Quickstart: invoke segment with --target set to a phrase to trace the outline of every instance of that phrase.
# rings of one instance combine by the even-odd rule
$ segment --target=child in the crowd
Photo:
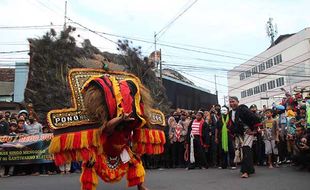
[[[286,131],[288,125],[288,121],[286,115],[284,106],[283,105],[283,109],[278,109],[278,118],[279,136],[279,142],[278,146],[279,154],[279,164],[285,163],[286,162],[287,150]]]
[[[25,120],[19,119],[17,123],[17,128],[16,133],[23,134],[21,133],[26,133],[25,126],[24,128],[25,124]]]
[[[269,168],[273,168],[272,155],[274,155],[277,159],[278,154],[278,150],[277,145],[279,141],[279,130],[277,126],[277,121],[272,118],[272,114],[273,114],[271,109],[266,109],[265,112],[266,119],[263,122],[264,137],[265,149],[265,153],[268,157],[268,160]],[[278,167],[277,163],[276,166],[277,167]]]
[[[290,162],[292,158],[293,149],[294,143],[294,138],[296,131],[296,121],[295,117],[294,117],[289,120],[289,123],[287,127],[287,146],[288,158],[288,162]]]
[[[12,136],[16,136],[17,134],[17,125],[16,121],[11,121],[10,124],[10,129],[9,127],[10,132],[9,135]]]
[[[286,114],[286,116],[289,118],[296,117],[296,113],[292,110],[292,106],[288,105],[286,111],[287,109]]]

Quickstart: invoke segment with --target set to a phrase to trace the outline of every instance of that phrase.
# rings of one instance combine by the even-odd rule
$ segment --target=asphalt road
[[[196,170],[175,169],[153,170],[147,170],[146,186],[151,190],[194,190],[198,189],[209,190],[278,190],[294,190],[292,189],[305,190],[310,188],[310,172],[302,172],[290,167],[286,167],[271,169],[266,168],[268,167],[256,167],[256,173],[247,179],[241,179],[239,176],[239,170],[222,170],[218,169]],[[79,178],[79,174],[69,174],[71,175],[35,176],[20,176],[4,178],[0,178],[0,190],[45,190],[80,189]],[[131,190],[137,188],[127,188],[126,184],[126,180],[113,184],[102,183],[101,179],[97,190],[121,190],[126,189]]]

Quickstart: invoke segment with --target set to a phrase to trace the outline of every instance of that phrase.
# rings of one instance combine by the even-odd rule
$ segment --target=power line
[[[32,25],[16,26],[0,26],[0,29],[45,29],[49,27],[60,27],[63,25],[56,25],[50,24],[52,25]]]
[[[42,6],[43,6],[49,10],[57,14],[59,14],[59,12],[54,10],[54,9],[51,8],[47,5],[41,1],[40,0],[36,0],[36,2],[40,4]]]
[[[192,3],[186,8],[178,15],[164,27],[157,33],[157,35],[161,33],[162,32],[164,33],[172,24],[186,12],[196,3],[199,1],[197,0],[196,0]],[[246,54],[230,51],[217,49],[211,48],[209,48],[198,46],[187,44],[182,44],[189,47],[193,47],[202,49],[206,49],[210,50],[223,52],[226,53],[230,53],[242,55],[251,56],[253,55]],[[47,5],[40,0],[36,0],[37,2],[46,8],[58,14],[60,13],[58,12],[53,9],[52,9]],[[115,35],[113,36],[120,37],[120,35],[119,35]],[[105,33],[103,34],[110,35],[112,34]],[[137,41],[139,39],[132,39]],[[124,37],[128,39],[130,38],[128,37]],[[168,42],[171,44],[174,44],[170,42]],[[153,44],[153,42],[148,42],[151,43]],[[60,9],[58,5],[57,7]],[[61,26],[63,25],[59,25],[57,26]],[[246,60],[248,59],[244,59],[242,60]],[[54,6],[56,6],[55,3]],[[89,30],[89,28],[86,29]],[[162,33],[161,37],[163,35]],[[144,42],[146,42],[145,39]],[[178,43],[173,43],[176,44]],[[84,26],[83,28],[85,28]],[[92,31],[94,31],[93,29]]]
[[[195,60],[206,62],[217,63],[224,64],[226,66],[228,64],[236,66],[236,64],[241,64],[239,63],[238,63],[226,61],[217,60],[207,59],[196,57],[188,57],[184,56],[172,55],[170,53],[168,54],[161,54],[167,56],[168,56],[172,58],[190,59]],[[288,67],[288,65],[280,64],[276,65],[279,66],[284,67]],[[291,69],[291,70],[295,70],[296,69],[297,70],[296,68],[304,68],[301,66],[296,66],[294,67],[295,69]],[[244,65],[239,66],[239,68],[244,67],[246,67],[246,65]],[[240,72],[244,72],[243,70]],[[186,64],[188,63],[183,63]],[[294,61],[293,63],[295,63]]]
[[[164,31],[164,29],[168,27],[176,20],[181,16],[199,0],[196,0],[182,12],[173,20],[162,29],[160,31],[158,34]],[[257,56],[249,60],[248,59],[240,58],[232,56],[227,56],[211,53],[208,52],[209,53],[208,54],[216,56],[223,56],[227,58],[237,59],[247,61],[253,61],[261,63],[260,62],[262,61],[251,60],[259,57]],[[57,13],[57,14],[59,13],[49,7],[41,1],[39,0],[37,0],[38,3],[50,10]],[[225,52],[228,53],[232,53],[236,54],[238,52],[231,52],[223,50],[208,48],[210,50],[217,51]],[[173,47],[170,45],[158,43],[160,45],[173,48],[177,48],[178,47]],[[97,32],[83,26],[82,27],[92,32]],[[190,51],[188,48],[182,48],[183,50]],[[145,40],[139,40],[135,39],[133,40],[146,42]],[[196,46],[196,48],[201,48],[203,47]],[[121,36],[119,35],[113,35],[119,37]],[[147,42],[148,43],[154,44],[153,43],[153,42]],[[187,45],[188,46],[195,47],[192,45]],[[248,64],[244,66],[250,66],[250,64]],[[103,34],[110,35],[106,33],[105,33]],[[253,65],[251,66],[257,66],[255,65],[257,64]],[[106,39],[110,41],[112,40]],[[268,58],[264,58],[262,59],[266,59]],[[79,23],[76,24],[80,25]],[[128,37],[125,38],[129,39]],[[207,48],[203,48],[206,49],[208,49]],[[196,52],[198,52],[197,49]],[[204,52],[204,53],[208,53],[206,52]],[[246,55],[248,54],[243,54]],[[102,35],[101,37],[103,37]],[[115,43],[114,41],[113,43]],[[200,53],[202,53],[201,51]],[[250,56],[249,54],[248,56]]]
[[[0,52],[0,54],[6,54],[19,53],[29,52],[29,50],[18,50],[14,51],[4,51]]]
[[[8,58],[0,58],[0,60],[21,60],[30,59],[28,58],[14,58],[10,57]]]
[[[244,61],[251,61],[259,63],[261,63],[264,61],[254,60],[254,58],[258,58],[258,56],[257,56],[251,59],[244,58],[228,55],[223,54],[215,53],[204,51],[193,49],[182,47],[177,46],[164,43],[156,43],[159,45],[170,48],[187,51],[191,51],[192,52],[205,54],[222,57]],[[114,34],[103,32],[92,30],[95,32],[105,35],[107,35],[115,37],[122,38],[145,43],[154,44],[154,42],[149,40],[136,38],[137,37],[132,37],[115,34]],[[235,65],[241,67],[257,66],[257,64],[248,64],[244,65]],[[224,61],[227,63],[236,64],[243,64],[241,63],[236,63]],[[229,52],[225,50],[221,50],[217,49],[218,51],[227,52]],[[285,65],[281,64],[277,66],[279,66],[281,67]],[[247,68],[247,69],[240,71],[243,72],[250,68]],[[222,61],[216,61],[219,63]],[[291,62],[289,61],[284,61],[287,62]],[[238,52],[234,52],[235,54]],[[264,58],[262,59],[266,59],[268,58]],[[292,62],[290,63],[294,63],[296,62]],[[208,48],[203,48],[206,49]]]
[[[227,53],[239,55],[252,57],[256,57],[256,56],[244,53],[243,53],[232,51],[219,49],[207,47],[196,45],[191,44],[179,43],[171,42],[167,41],[163,41],[161,42],[171,44],[183,46],[196,48],[208,50],[221,52],[223,53]],[[265,59],[267,59],[266,57]]]
[[[192,68],[203,69],[210,70],[223,71],[227,72],[231,70],[223,68],[207,67],[201,67],[189,65],[172,64],[162,64],[168,66],[173,66],[186,68],[190,69]],[[287,75],[276,73],[272,73],[260,72],[257,74],[268,75],[285,76],[289,76],[300,77],[309,78],[310,76],[310,75],[295,75],[293,74]],[[233,72],[241,72],[237,70],[236,70]]]
[[[4,43],[0,43],[0,46],[16,46],[29,45],[27,44],[16,44]]]
[[[72,20],[71,18],[67,17],[67,19],[73,23],[78,25],[83,28],[89,31],[90,32],[91,32],[109,41],[117,45],[118,45],[118,43],[104,36],[98,32],[87,27],[79,23]]]
[[[97,33],[101,33],[103,34],[112,36],[117,37],[129,38],[133,40],[146,42],[149,43],[154,43],[152,42],[148,42],[147,40],[143,40],[136,38],[132,38],[118,35],[106,33],[100,32],[95,31],[88,28],[84,26],[79,23],[76,22],[69,18],[68,19],[73,23],[78,25],[82,27],[82,28],[87,30],[98,35],[111,42],[115,44],[117,44],[117,43],[110,39],[109,39],[106,37],[99,34]],[[228,62],[226,61],[214,60],[198,58],[194,58],[192,59],[203,61],[214,62],[219,63],[234,64],[234,65],[239,63]],[[216,54],[219,56],[224,56],[226,55]],[[168,46],[170,45],[164,44],[161,45]],[[183,48],[181,49],[185,49],[189,50],[188,48]],[[238,72],[242,72],[245,70],[240,70],[242,71],[238,71]],[[283,65],[277,65],[280,66],[285,66]],[[50,26],[52,25],[47,25]],[[29,26],[32,27],[34,26]],[[175,46],[174,48],[176,48]],[[242,59],[241,57],[240,59]]]
[[[251,61],[259,63],[263,63],[261,62],[263,61],[253,60],[253,58],[249,60],[249,59],[233,56],[221,54],[204,51],[187,48],[177,46],[163,43],[156,43],[159,45],[166,47],[177,49],[181,50],[188,51],[205,54],[222,57],[228,58],[241,60],[244,61]],[[121,38],[137,41],[145,43],[149,43],[152,44],[155,42],[143,39],[135,38],[127,36],[118,35],[116,34],[112,34],[104,32],[97,32],[106,35],[108,35]],[[245,65],[235,65],[240,67],[257,66],[257,64],[247,64]],[[280,64],[277,66],[283,67],[286,65]],[[294,63],[296,62],[284,61],[290,63]],[[241,71],[239,72],[243,72],[250,68],[247,68],[247,69]],[[223,61],[221,62],[225,62],[228,63],[230,62]],[[235,64],[235,63],[232,62],[229,63]],[[237,64],[243,64],[241,63],[236,63]],[[216,61],[220,63],[221,61]]]
[[[159,38],[163,36],[164,34],[173,23],[188,11],[194,4],[198,2],[198,0],[196,0],[192,3],[179,14],[171,21],[159,31],[156,35],[156,39],[159,40]],[[160,36],[157,35],[161,34],[160,35]]]
[[[194,75],[192,75],[182,71],[178,71],[182,73],[190,76],[201,80],[209,82],[214,84],[216,82],[208,80]],[[227,85],[223,85],[225,84],[218,83],[218,85],[226,87],[230,87]],[[232,88],[235,89],[245,90],[247,89],[237,88]]]

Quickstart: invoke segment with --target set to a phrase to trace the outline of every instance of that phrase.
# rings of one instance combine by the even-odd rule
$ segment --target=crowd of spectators
[[[230,126],[227,126],[228,134],[227,150],[223,152],[223,145],[221,133],[222,127],[225,122],[223,118],[228,119],[228,117],[223,117],[224,112],[231,117],[231,109],[225,106],[215,105],[209,110],[200,109],[199,111],[193,111],[178,109],[172,112],[167,118],[166,138],[165,153],[159,156],[145,156],[144,161],[147,168],[183,168],[192,169],[196,167],[203,168],[214,167],[222,169],[230,168],[235,170],[242,159],[242,152],[239,148],[239,141],[235,137]],[[306,101],[310,99],[309,95],[303,98],[299,92],[294,96],[287,92],[281,103],[277,104],[273,104],[269,109],[265,106],[259,110],[256,105],[252,105],[248,108],[261,119],[261,124],[253,131],[254,137],[253,143],[251,146],[254,165],[261,166],[266,166],[270,168],[276,168],[285,165],[294,166],[301,170],[305,169],[310,171],[310,131],[307,114]],[[190,148],[189,128],[193,128],[193,123],[197,118],[201,116],[205,124],[203,125],[201,147],[205,154],[202,156],[197,152],[200,162],[193,167],[191,163],[189,154]]]
[[[144,155],[142,159],[145,167],[149,169],[162,168],[185,168],[189,169],[200,168],[207,168],[212,167],[222,169],[236,169],[242,160],[242,151],[239,144],[245,143],[241,139],[237,139],[233,132],[234,128],[230,121],[234,116],[232,111],[229,107],[217,104],[213,106],[208,110],[201,109],[196,111],[178,109],[172,112],[167,117],[167,127],[164,127],[166,137],[166,141],[164,153],[160,155]],[[306,170],[310,171],[310,143],[309,110],[307,111],[306,102],[310,100],[309,94],[305,99],[299,93],[294,96],[286,92],[285,97],[280,104],[274,104],[269,108],[266,106],[259,110],[253,103],[249,108],[261,121],[260,125],[252,132],[254,139],[251,145],[251,154],[253,154],[253,164],[259,166],[265,166],[271,169],[287,165],[294,166],[301,170]],[[51,129],[41,124],[31,105],[29,105],[26,110],[22,110],[18,113],[4,112],[0,111],[0,136],[7,135],[7,136],[30,135],[45,133],[52,133]],[[9,166],[0,164],[0,177],[16,175],[25,175],[30,174],[34,175],[47,174],[51,175],[59,173],[64,174],[77,171],[80,172],[80,163],[72,163],[57,167],[52,162],[47,164],[37,164]]]
[[[45,125],[41,125],[39,118],[33,108],[32,104],[27,105],[27,109],[21,110],[17,113],[8,111],[0,111],[0,136],[18,136],[37,135],[45,133],[52,133],[52,129]],[[0,177],[6,177],[16,175],[51,175],[59,173],[63,174],[67,173],[67,175],[71,171],[76,172],[80,172],[80,164],[76,163],[68,164],[65,166],[56,167],[53,162],[48,163],[36,164],[27,164],[5,165],[0,165]]]

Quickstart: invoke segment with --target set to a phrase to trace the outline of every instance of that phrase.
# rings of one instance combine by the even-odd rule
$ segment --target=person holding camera
[[[305,130],[302,125],[297,125],[296,128],[295,142],[294,151],[293,150],[294,154],[293,158],[294,164],[295,162],[297,166],[300,166],[300,169],[308,169],[310,172],[310,141],[309,136],[306,136],[305,134]]]

